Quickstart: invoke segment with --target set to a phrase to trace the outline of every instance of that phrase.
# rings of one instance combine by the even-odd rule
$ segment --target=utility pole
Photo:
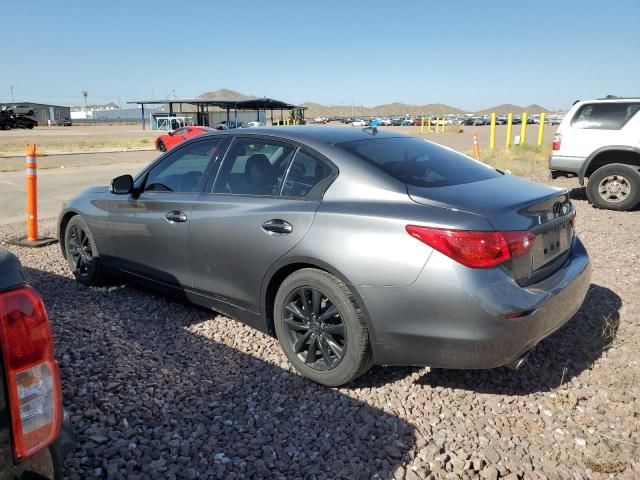
[[[14,94],[14,86],[10,86],[11,98],[12,103],[15,103]]]

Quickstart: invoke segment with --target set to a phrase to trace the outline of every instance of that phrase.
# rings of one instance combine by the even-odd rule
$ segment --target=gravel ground
[[[521,370],[463,371],[376,367],[348,388],[328,389],[303,380],[292,371],[275,340],[221,315],[128,286],[106,289],[86,288],[73,281],[56,245],[35,251],[9,246],[22,260],[27,276],[44,297],[52,321],[63,384],[64,401],[78,438],[78,446],[68,459],[68,478],[349,478],[419,479],[424,478],[542,478],[557,479],[640,478],[640,366],[636,350],[640,340],[640,212],[599,211],[588,206],[582,190],[573,190],[578,212],[577,226],[590,252],[593,264],[593,283],[581,311],[561,330],[541,343]],[[22,233],[22,225],[0,226],[0,240]],[[53,222],[42,224],[43,231],[52,233]]]

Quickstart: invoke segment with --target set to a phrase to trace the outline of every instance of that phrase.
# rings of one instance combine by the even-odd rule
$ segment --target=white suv
[[[584,186],[584,179],[589,178],[586,189],[589,201],[596,207],[619,210],[630,210],[640,203],[640,113],[640,98],[608,98],[598,100],[582,101],[575,103],[559,126],[553,142],[552,153],[549,159],[549,167],[553,179],[562,176],[577,176],[580,184]]]

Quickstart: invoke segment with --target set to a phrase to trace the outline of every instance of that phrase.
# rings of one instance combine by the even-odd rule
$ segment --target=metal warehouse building
[[[70,118],[70,106],[64,106],[44,104],[28,102],[15,102],[13,103],[0,103],[0,108],[3,107],[12,108],[15,106],[20,107],[21,111],[25,107],[31,110],[33,110],[34,114],[32,118],[37,121],[39,126],[46,126],[50,123],[53,124],[59,120],[67,118]]]

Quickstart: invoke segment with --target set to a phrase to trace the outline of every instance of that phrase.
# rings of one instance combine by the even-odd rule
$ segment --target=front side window
[[[399,138],[382,138],[341,143],[337,146],[371,163],[398,180],[410,185],[420,187],[439,187],[472,183],[497,177],[502,175],[494,169],[454,151],[421,139],[413,138],[397,137]]]
[[[176,192],[185,193],[196,192],[201,179],[210,161],[222,143],[222,139],[212,138],[189,144],[170,154],[150,170],[146,179],[144,188],[144,192]]]
[[[289,197],[306,197],[311,190],[322,181],[332,175],[332,169],[326,164],[305,150],[301,149],[296,154],[287,174],[282,190],[282,196]]]
[[[571,125],[577,128],[586,129],[593,129],[616,130],[620,129],[637,113],[640,108],[640,103],[631,103],[608,102],[604,103],[586,104],[580,107],[571,121]]]
[[[277,195],[284,176],[295,150],[294,146],[286,143],[271,140],[240,138],[233,142],[227,154],[214,186],[213,193],[223,193],[241,195]]]

